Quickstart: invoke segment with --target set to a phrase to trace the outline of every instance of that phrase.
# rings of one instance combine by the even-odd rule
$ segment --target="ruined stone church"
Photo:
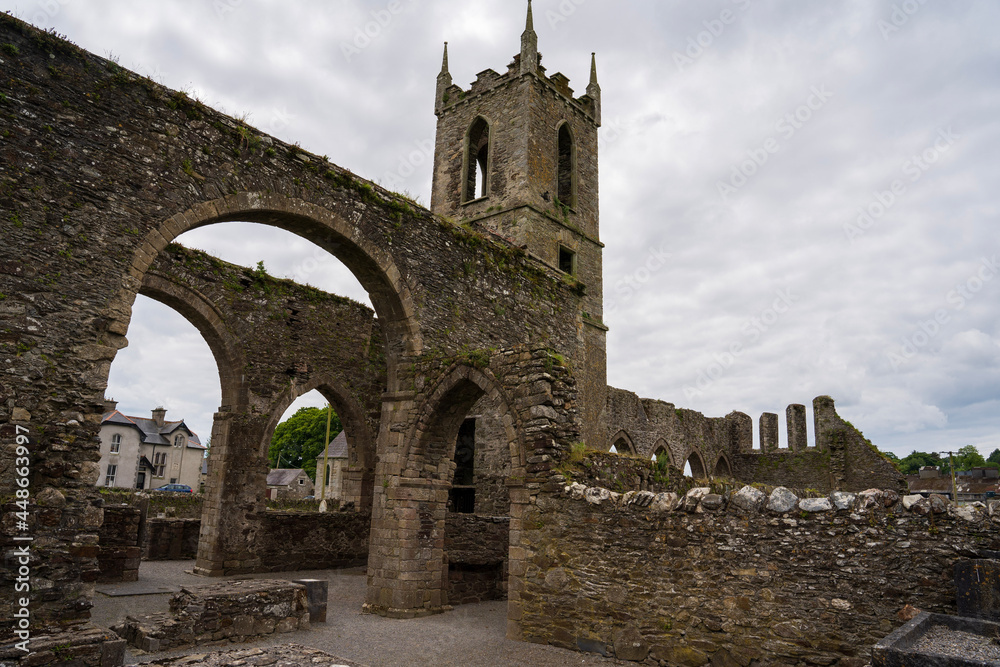
[[[467,90],[453,84],[446,45],[433,108],[438,120],[430,211],[298,146],[292,146],[10,16],[0,16],[4,66],[0,198],[0,437],[4,446],[0,495],[25,500],[25,521],[5,523],[0,542],[6,552],[30,542],[30,608],[37,635],[86,626],[102,551],[101,526],[112,511],[97,494],[99,429],[111,362],[125,345],[135,299],[141,294],[175,308],[203,334],[218,364],[223,401],[215,415],[195,571],[208,577],[266,571],[302,559],[264,508],[267,445],[282,413],[301,395],[317,389],[332,403],[343,423],[348,452],[341,479],[342,497],[359,511],[341,520],[366,526],[367,612],[401,619],[443,612],[467,600],[507,599],[508,637],[668,664],[860,664],[857,647],[878,638],[902,601],[921,598],[924,608],[947,608],[947,586],[927,594],[923,581],[940,579],[951,563],[917,509],[901,518],[900,476],[824,396],[813,400],[814,441],[808,442],[806,406],[786,408],[788,442],[778,443],[778,414],[762,414],[755,448],[752,417],[738,412],[717,419],[607,386],[598,165],[601,94],[594,55],[585,94],[576,97],[567,77],[543,67],[530,2],[520,50],[503,74],[487,68]],[[272,225],[309,239],[339,259],[367,290],[374,308],[232,265],[172,242],[187,230],[230,220]],[[996,543],[993,513],[939,516],[933,525],[963,550]],[[0,617],[15,618],[17,566],[5,562]],[[880,540],[907,545],[907,568],[863,546]],[[30,459],[30,471],[17,482],[18,457]],[[5,521],[20,508],[5,499]],[[687,464],[700,483],[680,475]]]

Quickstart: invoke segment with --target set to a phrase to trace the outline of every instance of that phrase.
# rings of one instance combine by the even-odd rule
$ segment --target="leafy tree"
[[[987,459],[987,462],[997,464],[997,466],[1000,466],[1000,448],[997,448],[991,453]]]
[[[926,466],[933,466],[940,467],[943,471],[948,470],[950,473],[950,468],[947,464],[947,460],[942,460],[938,454],[933,452],[930,453],[914,451],[899,461],[899,470],[905,475],[910,475],[917,474],[920,468]]]
[[[314,481],[317,465],[317,459],[323,455],[326,431],[327,412],[326,408],[300,408],[293,416],[278,425],[273,434],[268,456],[270,468],[275,468],[280,467],[293,469],[302,468]],[[331,417],[330,432],[331,441],[343,429],[339,418],[334,412]]]
[[[956,470],[967,470],[978,467],[985,467],[986,461],[982,456],[974,445],[967,445],[960,448],[954,456]]]

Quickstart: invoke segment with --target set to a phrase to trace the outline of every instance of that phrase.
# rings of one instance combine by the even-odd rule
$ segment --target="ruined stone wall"
[[[639,397],[632,392],[611,388],[609,392],[606,427],[609,446],[622,436],[632,444],[639,458],[649,458],[661,448],[668,452],[673,465],[682,470],[694,453],[692,472],[698,478],[697,459],[703,461],[705,476],[729,476],[745,482],[816,490],[826,492],[834,490],[859,491],[870,488],[889,488],[904,492],[905,483],[901,474],[857,429],[838,415],[832,397],[817,397],[813,402],[816,440],[810,447],[806,433],[806,408],[800,405],[790,405],[786,411],[788,442],[780,444],[778,436],[778,414],[764,413],[758,422],[760,448],[753,447],[753,420],[744,413],[734,412],[723,418],[710,418],[691,410],[678,409],[672,404]]]
[[[509,512],[510,500],[506,482],[511,473],[511,454],[499,407],[494,399],[485,395],[470,411],[470,418],[476,418],[474,475],[475,481],[475,514],[487,516],[507,516]]]
[[[262,529],[255,549],[261,564],[257,572],[275,572],[350,567],[364,565],[368,557],[371,514],[356,512],[303,513],[297,512],[269,512],[262,514]]]
[[[506,598],[507,582],[507,560],[509,541],[509,517],[484,517],[466,514],[449,513],[446,519],[446,530],[444,547],[448,566],[448,604],[458,605]]]
[[[146,537],[142,545],[142,559],[147,560],[189,560],[195,558],[197,554],[201,520],[190,518],[149,518],[146,523]]]
[[[142,510],[124,505],[106,505],[103,509],[103,523],[99,532],[98,561],[100,572],[99,582],[125,582],[138,580],[141,551],[139,544],[139,536]]]
[[[779,489],[768,498],[751,487],[729,498],[692,490],[683,500],[669,494],[612,495],[609,491],[578,486],[568,492],[545,494],[525,517],[528,549],[524,587],[510,613],[523,639],[655,664],[660,659],[676,665],[756,665],[772,667],[814,664],[860,667],[868,662],[867,649],[901,623],[895,614],[906,604],[940,613],[955,613],[953,570],[956,559],[997,547],[1000,506],[991,507],[992,517],[979,508],[948,509],[944,501],[901,502],[894,492],[875,492],[799,500]]]
[[[580,290],[518,248],[448,222],[300,148],[282,142],[7,15],[1,15],[0,40],[5,46],[0,117],[2,180],[0,184],[0,365],[9,370],[0,381],[0,444],[8,454],[20,426],[30,433],[32,506],[28,532],[35,536],[31,576],[45,594],[32,603],[37,625],[86,620],[97,566],[93,553],[74,545],[93,544],[102,518],[96,489],[99,453],[97,434],[110,365],[125,340],[135,295],[149,288],[150,268],[173,239],[189,229],[218,222],[243,221],[270,224],[301,235],[339,257],[371,295],[385,343],[386,393],[380,423],[388,477],[399,476],[407,441],[393,427],[413,423],[425,391],[440,380],[425,369],[450,370],[425,361],[507,350],[553,348],[572,362],[585,357],[577,329],[582,319]],[[255,565],[246,541],[261,531],[245,527],[258,502],[253,492],[262,470],[257,454],[273,415],[266,412],[270,391],[289,368],[299,375],[299,364],[283,364],[276,375],[257,357],[246,373],[237,365],[223,380],[224,406],[216,416],[206,502],[213,520],[202,527],[218,537],[202,563],[207,573],[220,573],[228,563]],[[10,591],[11,569],[0,570],[0,586]],[[220,319],[207,304],[199,312],[217,325]],[[0,597],[0,616],[10,616],[11,600]],[[12,533],[5,530],[0,548],[12,547]],[[578,404],[569,419],[595,407]]]

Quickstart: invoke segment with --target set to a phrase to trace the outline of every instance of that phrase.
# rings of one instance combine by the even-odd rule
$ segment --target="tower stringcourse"
[[[601,89],[597,78],[596,55],[592,54],[590,80],[584,95],[575,98],[567,77],[560,72],[547,76],[534,27],[531,0],[519,50],[503,75],[491,69],[483,70],[467,91],[454,84],[449,69],[448,46],[445,42],[442,68],[437,80],[435,107],[437,125],[431,209],[437,215],[489,231],[526,250],[531,256],[580,283],[585,290],[581,332],[586,348],[586,368],[577,368],[586,409],[584,439],[595,444],[604,439],[596,427],[606,399],[606,327],[603,323],[603,291],[602,244],[599,237],[598,129],[601,125]]]

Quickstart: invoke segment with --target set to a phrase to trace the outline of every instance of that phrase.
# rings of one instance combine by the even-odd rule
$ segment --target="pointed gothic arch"
[[[700,452],[696,449],[692,449],[685,461],[685,465],[690,464],[692,478],[697,479],[708,479],[708,474],[704,461],[704,459]]]
[[[619,454],[628,455],[637,455],[637,450],[630,435],[624,430],[620,430],[611,440],[612,446]]]
[[[482,116],[477,116],[472,122],[466,135],[465,144],[464,175],[462,202],[468,202],[483,198],[488,197],[490,192],[490,183],[492,150],[491,139],[491,123]]]
[[[561,203],[571,208],[575,208],[577,196],[577,166],[576,141],[569,123],[563,120],[557,127],[558,136],[557,181],[557,197]]]
[[[732,468],[730,462],[725,454],[721,454],[718,459],[714,467],[714,476],[732,478]]]

